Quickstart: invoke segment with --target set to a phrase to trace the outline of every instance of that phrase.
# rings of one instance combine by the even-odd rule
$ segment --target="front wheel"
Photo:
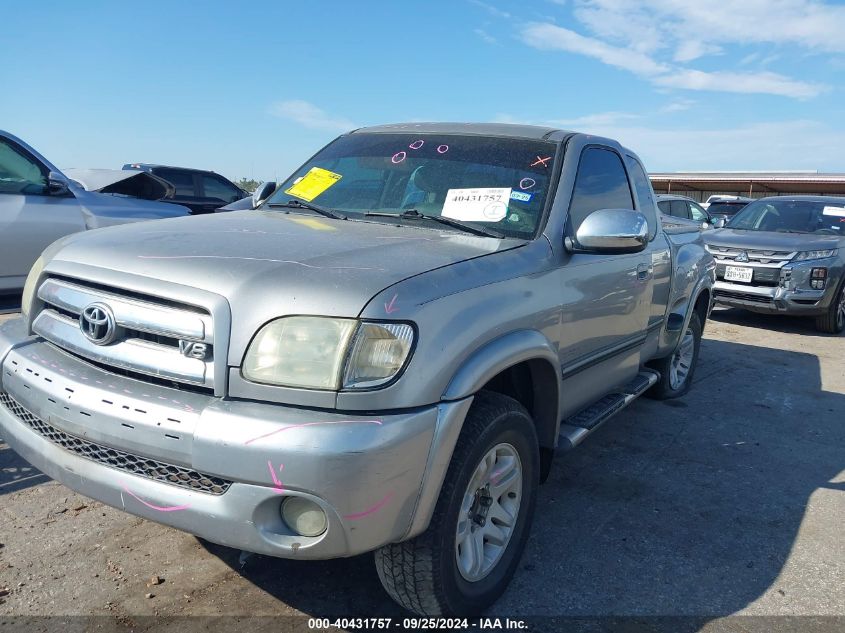
[[[825,314],[816,318],[815,326],[817,330],[825,333],[838,334],[845,330],[845,281],[843,281],[840,286],[838,293],[834,298],[829,308]]]
[[[698,359],[703,327],[698,313],[694,312],[691,316],[690,321],[678,347],[670,356],[649,363],[650,367],[660,372],[660,379],[645,395],[652,398],[660,400],[675,398],[684,395],[690,388]]]
[[[518,564],[530,530],[539,479],[539,448],[533,421],[527,411],[513,399],[492,392],[480,392],[476,397],[460,435],[428,531],[406,542],[388,545],[376,551],[375,562],[381,582],[393,599],[403,607],[422,615],[467,616],[477,615],[496,600],[508,585]]]

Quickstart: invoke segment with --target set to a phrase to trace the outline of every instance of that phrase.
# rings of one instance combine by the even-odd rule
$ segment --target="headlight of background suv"
[[[37,284],[45,265],[45,260],[42,254],[34,263],[26,279],[22,295],[21,312],[24,321],[28,323],[31,312],[32,303],[34,299],[37,288]]]
[[[414,329],[408,324],[362,322],[352,319],[296,316],[280,318],[267,324],[259,331],[246,353],[242,370],[245,379],[255,382],[281,386],[333,390],[344,388],[370,388],[387,383],[403,368],[413,345]]]
[[[830,249],[828,250],[817,250],[798,252],[792,261],[796,262],[810,260],[821,259],[831,257],[836,254],[837,250],[835,249]]]

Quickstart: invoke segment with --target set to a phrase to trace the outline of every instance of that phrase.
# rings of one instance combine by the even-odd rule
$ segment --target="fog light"
[[[327,518],[325,512],[317,503],[302,497],[287,497],[282,503],[280,511],[282,518],[288,527],[299,535],[310,537],[315,537],[325,532],[327,528]]]

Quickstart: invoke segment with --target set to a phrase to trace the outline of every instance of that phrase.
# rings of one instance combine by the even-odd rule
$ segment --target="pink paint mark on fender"
[[[394,306],[399,295],[395,294],[394,295],[390,302],[384,304],[386,314],[391,314],[399,310],[399,308]]]
[[[144,500],[124,486],[122,490],[144,505],[154,510],[162,512],[168,512],[185,510],[191,507],[190,505],[172,506],[163,507],[152,504]]]
[[[268,460],[267,464],[270,471],[271,476],[275,486],[274,491],[279,494],[283,493],[285,489],[281,482],[276,474],[271,461]],[[284,465],[280,464],[279,471],[283,471]]]
[[[393,493],[391,492],[373,506],[361,512],[348,515],[346,515],[342,518],[349,520],[357,520],[373,514],[377,512],[385,506],[393,496]]]
[[[331,421],[315,422],[290,425],[253,438],[246,441],[244,445],[248,445],[259,440],[278,434],[291,429],[325,425],[348,424],[371,424],[382,425],[381,420],[342,420],[338,421]]]

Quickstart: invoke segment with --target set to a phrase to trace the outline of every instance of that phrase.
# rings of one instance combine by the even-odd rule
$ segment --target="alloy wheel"
[[[456,532],[455,553],[458,570],[463,578],[470,582],[476,582],[487,576],[494,568],[504,554],[515,528],[522,496],[522,467],[518,453],[510,443],[500,443],[486,453],[474,471],[463,497]]]
[[[695,337],[692,328],[688,328],[685,333],[682,341],[680,345],[673,355],[669,368],[670,387],[674,390],[682,388],[689,374],[691,369],[695,351]]]

